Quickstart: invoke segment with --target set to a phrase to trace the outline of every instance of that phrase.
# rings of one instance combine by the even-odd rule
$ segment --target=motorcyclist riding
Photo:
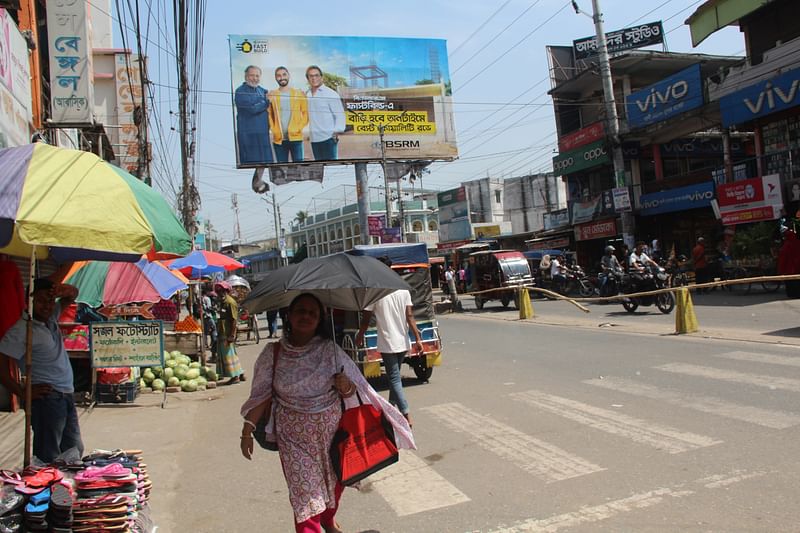
[[[561,293],[565,292],[566,282],[567,281],[563,266],[559,260],[559,256],[551,258],[550,267],[551,278],[553,282],[553,285],[557,292]]]
[[[644,241],[638,241],[634,250],[629,257],[629,269],[632,273],[637,272],[641,273],[646,271],[649,266],[657,269],[660,268],[658,264],[645,253],[644,249],[646,245]]]
[[[600,294],[605,295],[605,289],[610,276],[621,276],[623,272],[623,269],[614,253],[615,251],[615,246],[609,245],[605,247],[605,252],[601,260],[601,266],[603,273],[600,282]]]

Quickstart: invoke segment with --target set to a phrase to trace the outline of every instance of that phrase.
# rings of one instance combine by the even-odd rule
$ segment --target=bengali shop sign
[[[457,153],[446,40],[433,39],[380,37],[326,36],[229,35],[232,102],[237,163],[238,169],[311,162],[331,163],[423,160],[453,160]]]
[[[612,237],[618,235],[617,227],[615,218],[576,226],[575,231],[575,236],[576,240],[581,241]]]
[[[561,137],[558,142],[559,148],[559,152],[566,152],[599,140],[603,138],[605,134],[602,122],[597,122]]]
[[[779,175],[775,174],[744,180],[728,184],[718,185],[717,190],[717,198],[721,212],[737,210],[747,207],[762,207],[768,205],[781,205],[783,201]]]
[[[609,53],[613,53],[662,43],[664,38],[663,26],[661,21],[657,21],[606,33],[607,48]],[[597,53],[598,44],[596,36],[590,36],[573,41],[573,52],[576,60],[589,58]]]
[[[163,366],[163,326],[161,321],[121,321],[119,322],[94,322],[90,324],[89,337],[92,365],[95,368]]]
[[[368,234],[371,236],[381,236],[381,230],[386,227],[386,219],[385,215],[368,215]]]
[[[781,207],[777,205],[770,205],[746,209],[730,211],[721,213],[721,221],[723,225],[732,225],[757,222],[762,221],[777,220],[780,216]]]
[[[89,125],[93,123],[93,109],[94,105],[92,60],[90,50],[88,2],[76,1],[47,0],[47,31],[49,47],[49,60],[52,121],[57,125]]]

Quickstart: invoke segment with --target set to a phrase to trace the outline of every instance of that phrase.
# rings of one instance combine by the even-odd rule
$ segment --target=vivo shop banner
[[[390,161],[425,160],[451,160],[457,157],[447,50],[445,40],[405,38],[298,36],[229,35],[232,97],[237,163],[239,169],[308,162],[335,163],[379,161],[384,157]]]
[[[710,181],[649,194],[645,194],[640,197],[641,208],[639,214],[646,216],[706,207],[711,206],[711,201],[714,197],[714,182]]]
[[[632,128],[638,128],[663,121],[682,113],[702,106],[704,102],[700,65],[696,64],[641,90],[632,93],[625,98],[628,124]]]
[[[796,106],[800,103],[800,68],[798,68],[749,86],[745,88],[720,98],[719,103],[723,127],[744,123],[763,116]]]

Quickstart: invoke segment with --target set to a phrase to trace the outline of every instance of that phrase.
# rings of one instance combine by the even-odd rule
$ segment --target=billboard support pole
[[[367,167],[367,163],[355,163],[356,189],[360,231],[360,240],[362,245],[370,244],[369,225],[370,205],[369,199]]]
[[[385,208],[386,214],[387,227],[392,228],[391,196],[392,192],[391,193],[390,181],[387,173],[385,148],[384,139],[384,125],[379,123],[378,127],[380,139],[381,157],[381,163],[384,180]]]

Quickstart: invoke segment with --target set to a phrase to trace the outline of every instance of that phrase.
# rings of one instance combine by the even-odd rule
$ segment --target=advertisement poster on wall
[[[384,155],[388,161],[424,160],[453,160],[457,154],[446,41],[435,39],[364,37],[229,35],[233,114],[238,169],[307,162],[336,163],[380,161]]]
[[[0,8],[0,148],[23,145],[30,142],[30,124],[32,120],[32,113],[31,86],[27,44],[24,38],[17,28],[12,18],[5,9]]]

